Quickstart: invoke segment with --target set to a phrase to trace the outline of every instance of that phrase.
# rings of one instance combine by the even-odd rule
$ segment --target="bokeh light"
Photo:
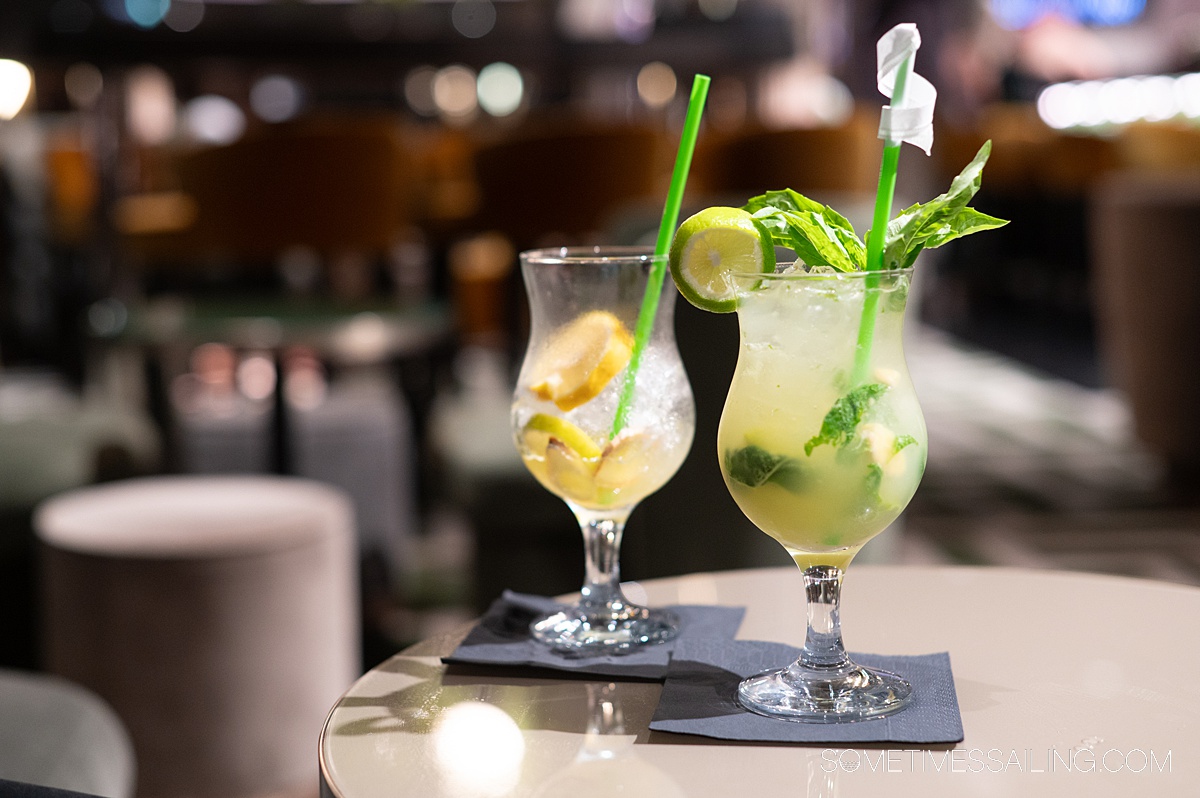
[[[271,397],[276,387],[277,377],[274,361],[267,353],[256,353],[246,354],[237,365],[236,376],[236,383],[240,392],[249,399],[257,401],[262,401]]]
[[[7,120],[14,118],[25,105],[32,91],[33,83],[33,76],[31,70],[21,62],[9,59],[0,59],[0,119]]]
[[[631,43],[638,43],[646,40],[652,34],[656,17],[654,0],[560,0],[556,12],[556,23],[569,39],[584,41],[606,41],[619,40]]]
[[[64,88],[72,105],[80,109],[88,109],[94,107],[100,98],[103,91],[104,82],[102,72],[94,65],[87,62],[79,62],[67,68],[64,75]]]
[[[143,65],[132,70],[126,79],[126,115],[127,127],[135,138],[144,144],[153,145],[163,144],[173,136],[175,129],[176,100],[173,82],[164,70],[154,65]]]
[[[437,71],[432,82],[433,100],[440,114],[452,122],[466,120],[473,116],[478,106],[476,90],[476,74],[469,67],[462,65],[450,65]]]
[[[124,7],[130,21],[140,27],[148,29],[156,26],[162,22],[171,6],[171,0],[125,0]]]
[[[1200,117],[1200,73],[1191,73],[1179,77],[1173,83],[1173,93],[1177,104],[1181,112],[1185,117],[1192,118]]]
[[[477,81],[477,92],[479,105],[492,116],[501,117],[510,115],[520,107],[524,94],[524,84],[520,71],[510,64],[502,62],[497,62],[488,65],[480,71]]]
[[[185,33],[193,30],[201,24],[205,14],[205,4],[199,0],[171,0],[170,7],[163,18],[163,22],[167,27],[176,32]]]
[[[455,29],[464,37],[473,39],[482,37],[491,32],[495,25],[497,14],[494,4],[489,0],[456,0],[451,10],[451,21]]]
[[[677,88],[677,78],[672,68],[661,62],[652,62],[645,65],[639,70],[636,81],[638,95],[647,105],[653,108],[660,108],[666,106],[674,99]]]
[[[229,144],[237,140],[244,133],[246,125],[245,115],[235,102],[219,95],[202,95],[187,103],[184,110],[184,126],[190,136],[200,142],[221,145]]]
[[[1052,84],[1041,90],[1036,102],[1038,113],[1043,122],[1054,129],[1099,129],[1116,128],[1136,122],[1162,122],[1178,118],[1200,120],[1200,74],[1191,73],[1177,76],[1156,76],[1124,77],[1105,80],[1075,81]]]
[[[438,71],[432,66],[423,65],[414,68],[408,72],[403,81],[403,94],[406,102],[411,110],[420,115],[431,117],[436,115],[438,110],[433,93],[433,84]]]
[[[251,108],[255,114],[265,121],[277,123],[293,118],[299,113],[303,105],[304,97],[303,88],[297,80],[284,75],[275,74],[262,77],[252,85],[249,99]]]
[[[1146,0],[990,0],[989,7],[992,16],[1001,26],[1015,30],[1025,29],[1040,22],[1044,19],[1052,16],[1080,24],[1098,26],[1115,26],[1127,24],[1137,19],[1145,9]]]

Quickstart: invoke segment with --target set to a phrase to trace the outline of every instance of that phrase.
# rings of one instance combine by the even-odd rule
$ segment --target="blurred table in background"
[[[420,530],[418,507],[422,500],[425,420],[444,361],[449,361],[454,342],[454,323],[448,308],[434,301],[402,307],[390,302],[348,304],[325,300],[277,299],[158,299],[132,309],[122,333],[106,341],[106,354],[116,372],[143,372],[147,404],[165,433],[168,470],[189,473],[281,473],[318,479],[347,491],[355,501],[362,561],[377,576],[364,576],[364,590],[390,591],[414,565],[411,550]]]

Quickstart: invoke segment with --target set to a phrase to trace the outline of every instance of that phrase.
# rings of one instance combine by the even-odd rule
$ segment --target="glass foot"
[[[642,647],[667,641],[676,637],[679,630],[679,618],[670,611],[630,605],[588,607],[580,605],[559,612],[535,622],[530,626],[531,634],[535,639],[559,652],[581,656],[630,653]]]
[[[745,679],[738,686],[738,702],[747,709],[762,715],[801,722],[818,723],[848,722],[882,717],[899,711],[909,704],[912,692],[911,685],[895,674],[848,663],[845,667],[832,669],[806,667],[797,662],[784,669],[766,672]]]

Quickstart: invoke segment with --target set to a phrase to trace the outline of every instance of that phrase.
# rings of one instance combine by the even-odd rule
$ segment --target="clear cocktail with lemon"
[[[521,264],[531,309],[530,339],[514,393],[512,419],[515,442],[526,466],[544,487],[564,500],[578,519],[585,542],[585,579],[579,603],[532,625],[533,637],[557,649],[579,653],[622,652],[675,637],[679,622],[670,612],[633,605],[622,593],[619,582],[619,549],[624,525],[635,506],[673,477],[690,449],[694,430],[694,400],[673,336],[673,293],[664,293],[645,341],[630,392],[624,390],[635,348],[634,331],[655,258],[645,250],[613,247],[548,249],[522,253]],[[629,401],[622,409],[622,423],[614,424],[624,393]]]

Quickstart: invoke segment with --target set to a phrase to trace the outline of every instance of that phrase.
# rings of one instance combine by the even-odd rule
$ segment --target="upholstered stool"
[[[252,476],[137,479],[69,492],[46,501],[35,511],[34,527],[43,549],[43,641],[47,669],[92,689],[110,703],[130,731],[138,764],[138,795],[160,798],[302,793],[311,784],[316,741],[325,713],[360,671],[354,521],[349,499],[337,489],[308,480]]]

